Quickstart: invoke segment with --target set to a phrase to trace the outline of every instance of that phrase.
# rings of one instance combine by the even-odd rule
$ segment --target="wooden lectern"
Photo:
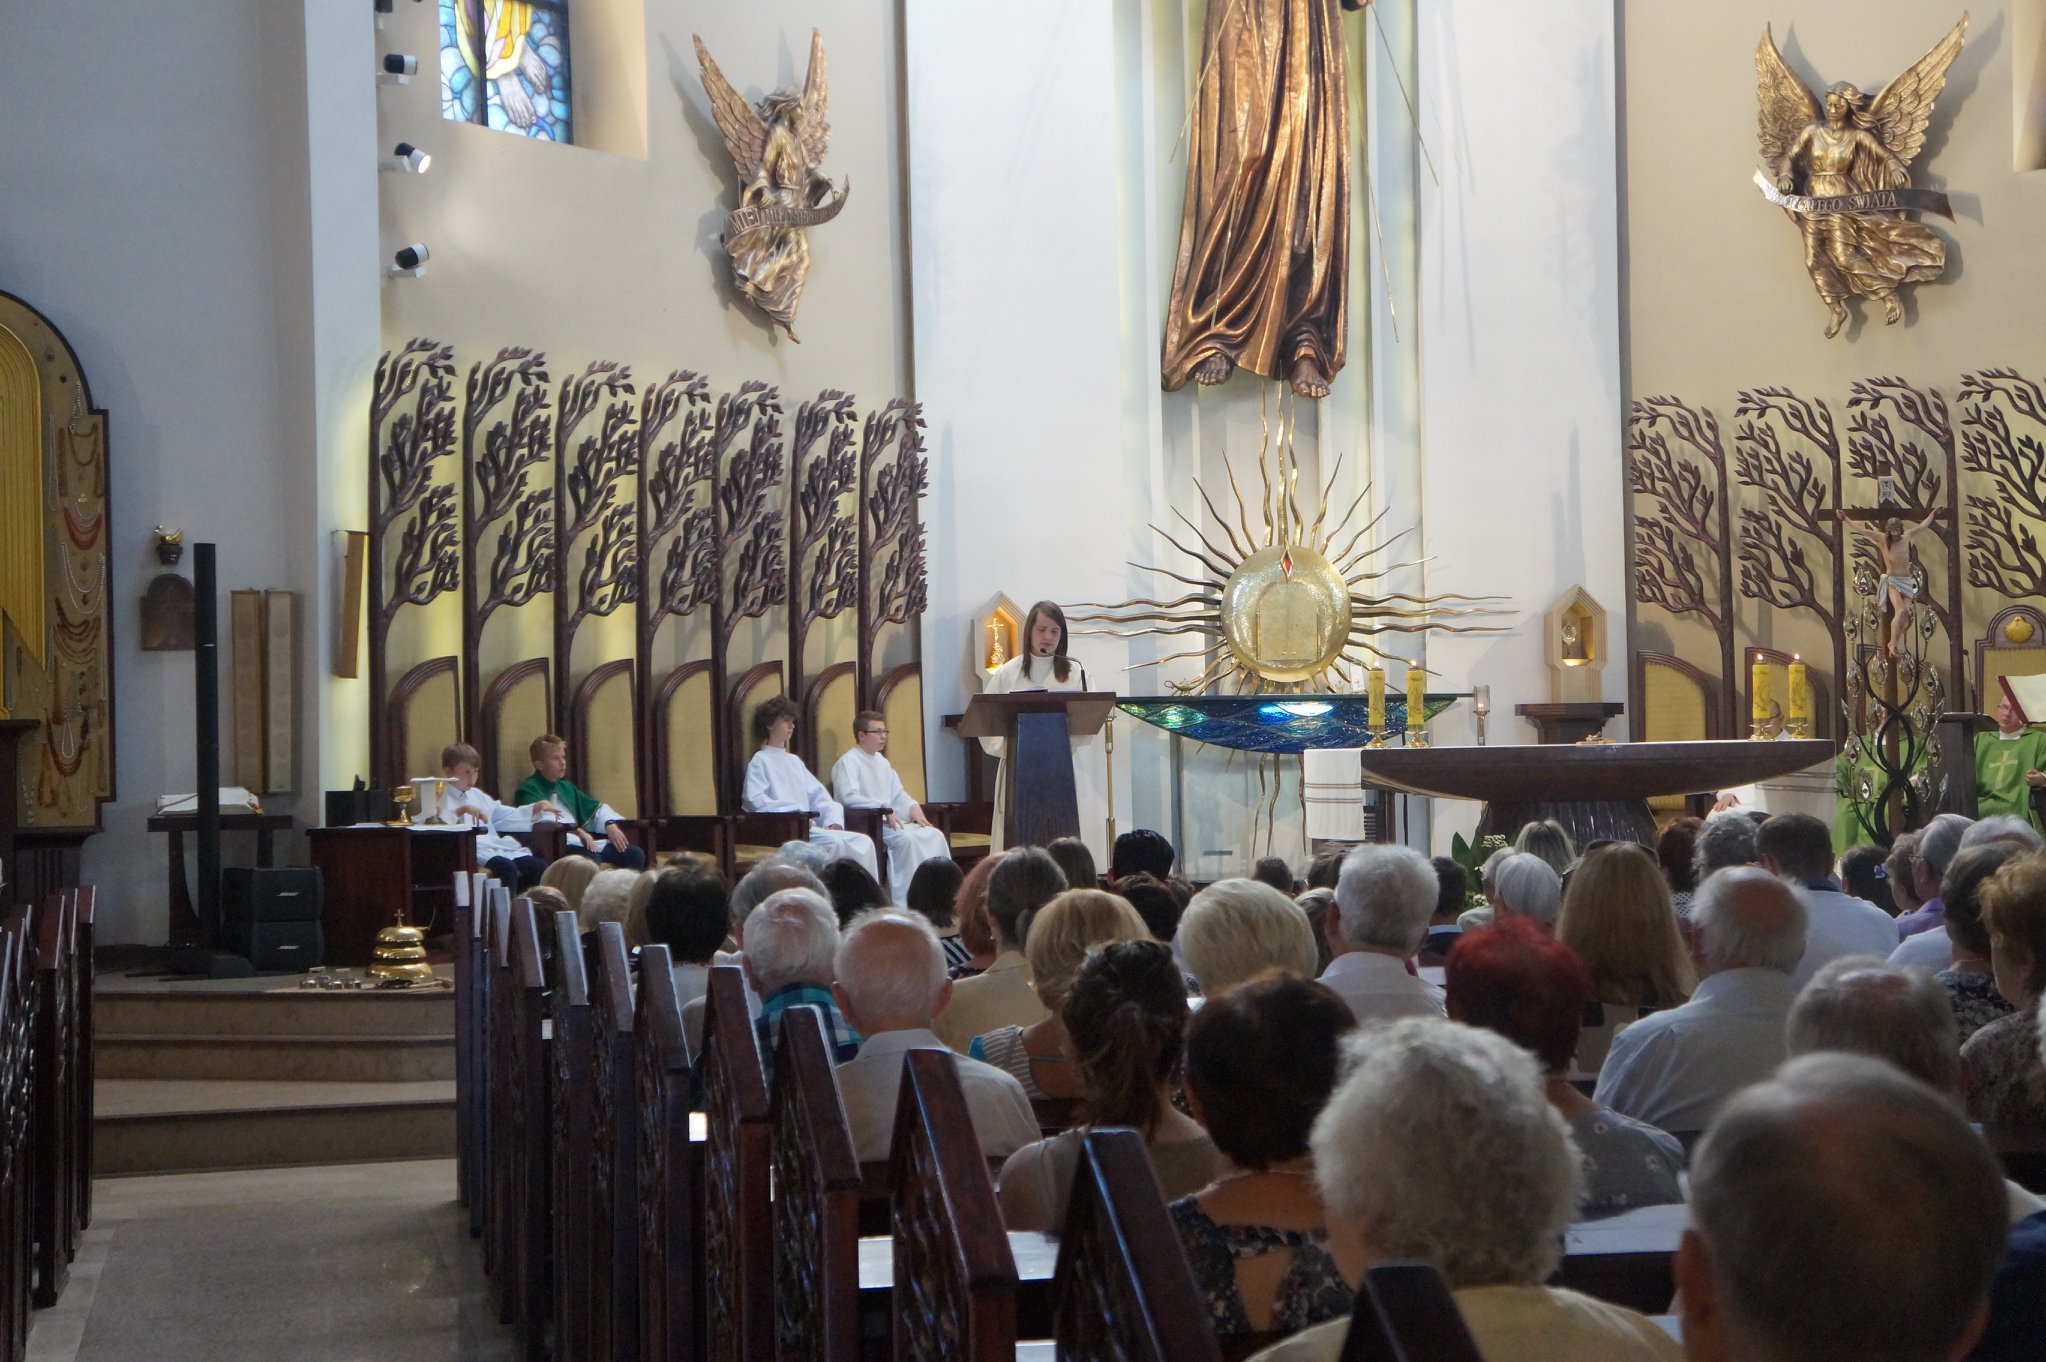
[[[974,696],[962,716],[957,730],[965,737],[1005,739],[1006,745],[1000,780],[1004,807],[1003,843],[1004,847],[1043,846],[1060,837],[1081,835],[1070,740],[1099,732],[1117,700],[1112,692],[1029,691]]]

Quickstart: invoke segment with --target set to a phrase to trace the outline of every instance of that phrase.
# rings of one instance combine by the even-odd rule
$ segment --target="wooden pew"
[[[1059,1358],[1083,1362],[1220,1362],[1222,1354],[1139,1133],[1128,1129],[1101,1129],[1087,1132],[1064,1224],[1054,1286],[1054,1337]]]
[[[485,1234],[490,1216],[490,1170],[494,1144],[490,1115],[491,1056],[489,1039],[490,995],[493,982],[491,925],[494,883],[486,878],[481,887],[472,891],[474,910],[469,997],[472,1029],[471,1104],[474,1128],[471,1150],[472,1167],[469,1221],[471,1237],[483,1239],[486,1271],[491,1267],[491,1245]]]
[[[1565,1238],[1565,1257],[1551,1282],[1652,1316],[1666,1313],[1674,1294],[1673,1255],[1690,1214],[1684,1204],[1645,1207],[1596,1221],[1581,1222],[1568,1227]]]
[[[1986,1125],[1982,1127],[1982,1135],[2003,1164],[2006,1177],[2035,1193],[2046,1192],[2046,1128],[2012,1126]]]
[[[518,991],[512,969],[511,904],[494,884],[489,895],[489,984],[486,1032],[488,1047],[487,1116],[490,1146],[487,1168],[489,1217],[485,1226],[485,1265],[490,1277],[491,1296],[500,1322],[512,1323],[521,1307],[514,1259],[519,1209],[517,1199],[518,1096],[515,1045]]]
[[[713,968],[705,1012],[702,1078],[707,1126],[703,1187],[704,1309],[708,1356],[718,1362],[765,1362],[772,1357],[772,1263],[769,1218],[769,1100],[740,970],[733,967]]]
[[[49,898],[37,925],[37,985],[34,1029],[32,1114],[34,1183],[32,1201],[35,1283],[33,1301],[38,1309],[54,1306],[68,1280],[69,1263],[75,1254],[70,1203],[74,1180],[71,1120],[74,1107],[72,1058],[75,998],[73,931],[77,891],[65,890]]]
[[[701,1276],[700,1200],[698,1189],[702,1145],[690,1139],[693,1064],[684,1034],[668,946],[656,944],[640,948],[640,1001],[634,1017],[639,1187],[639,1357],[650,1362],[690,1362],[703,1355],[699,1288]]]
[[[1483,1362],[1444,1278],[1430,1263],[1394,1262],[1367,1269],[1340,1357],[1341,1362]]]
[[[639,1334],[638,1118],[636,1065],[634,1055],[634,1002],[628,957],[621,924],[608,920],[597,925],[590,995],[595,1034],[594,1101],[591,1118],[591,1245],[593,1358],[629,1362],[638,1356]]]
[[[510,976],[514,1027],[506,1084],[513,1089],[509,1104],[515,1123],[504,1142],[511,1155],[509,1220],[513,1222],[508,1273],[515,1279],[521,1353],[527,1362],[540,1362],[547,1356],[546,1337],[551,1314],[549,1232],[552,1209],[549,1135],[552,1113],[550,1072],[546,1038],[547,998],[537,916],[531,901],[521,896],[512,904]]]
[[[96,890],[92,885],[78,888],[74,932],[76,1019],[74,1030],[74,1106],[72,1115],[75,1156],[72,1201],[74,1245],[91,1219],[95,1108],[94,1009],[96,929]]]
[[[1016,1353],[1017,1265],[950,1055],[936,1051],[908,1052],[893,1134],[893,1244],[892,1301],[894,1357],[899,1362],[1009,1362]]]
[[[480,1139],[481,1122],[475,1107],[480,1079],[476,1058],[477,1037],[475,963],[482,916],[471,893],[473,876],[459,872],[453,877],[454,925],[452,936],[452,964],[455,987],[456,1151],[458,1202],[472,1210],[470,1225],[472,1234],[481,1228],[476,1218],[481,1203],[473,1185],[481,1165],[473,1145]]]
[[[774,1356],[829,1362],[855,1362],[860,1347],[858,1253],[861,1172],[836,1085],[833,1060],[819,1009],[803,1005],[783,1014],[777,1046],[769,1141],[774,1192],[773,1221]]]
[[[551,1241],[553,1313],[556,1330],[555,1356],[565,1361],[597,1357],[591,1338],[593,1280],[590,1270],[591,1109],[594,1103],[595,1065],[594,1026],[577,914],[570,910],[553,914],[554,948],[549,981],[551,1095],[550,1132],[553,1219]]]
[[[9,916],[0,933],[0,1362],[20,1362],[26,1355],[30,1299],[31,1248],[29,1202],[32,1177],[29,1129],[33,1083],[32,1050],[31,957],[30,938],[34,915],[23,909]]]

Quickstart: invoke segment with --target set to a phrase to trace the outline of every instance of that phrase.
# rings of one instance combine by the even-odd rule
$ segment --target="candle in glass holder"
[[[1383,668],[1373,667],[1368,670],[1368,725],[1375,734],[1385,728],[1386,677]]]
[[[1408,666],[1405,681],[1406,709],[1406,727],[1411,735],[1419,736],[1424,729],[1426,720],[1424,683],[1426,678],[1419,664]]]
[[[1812,719],[1812,701],[1806,664],[1802,663],[1801,655],[1794,655],[1788,670],[1788,691],[1787,720],[1794,725],[1803,725]]]
[[[1771,699],[1770,695],[1771,683],[1768,664],[1760,652],[1753,656],[1751,668],[1751,717],[1758,730],[1769,721]]]

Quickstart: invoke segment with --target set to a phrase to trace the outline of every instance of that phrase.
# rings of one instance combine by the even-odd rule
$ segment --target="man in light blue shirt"
[[[1701,983],[1684,1005],[1640,1019],[1617,1036],[1602,1069],[1594,1099],[1600,1105],[1679,1135],[1704,1130],[1720,1106],[1739,1089],[1768,1078],[1785,1057],[1785,1022],[1796,992],[1791,978],[1806,948],[1807,916],[1803,891],[1759,867],[1732,867],[1715,872],[1698,890],[1693,906],[1693,955]]]
[[[1791,979],[1799,990],[1828,962],[1848,956],[1888,956],[1895,938],[1895,920],[1873,904],[1842,893],[1834,877],[1831,828],[1810,814],[1788,813],[1771,816],[1756,833],[1756,848],[1761,867],[1805,888],[1807,915],[1806,949]]]

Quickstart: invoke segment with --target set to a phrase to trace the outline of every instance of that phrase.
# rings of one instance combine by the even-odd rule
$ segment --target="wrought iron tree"
[[[1634,518],[1634,582],[1637,601],[1659,606],[1675,615],[1696,614],[1711,628],[1721,645],[1721,674],[1729,679],[1720,698],[1723,728],[1733,732],[1735,713],[1731,682],[1736,674],[1735,599],[1730,502],[1726,457],[1717,419],[1709,409],[1689,407],[1673,396],[1655,396],[1633,403],[1626,449],[1631,492],[1650,501],[1649,509],[1637,508]]]
[[[1913,610],[1904,639],[1894,640],[1895,657],[1883,645],[1885,598],[1881,575],[1863,565],[1855,571],[1857,606],[1846,622],[1846,632],[1854,645],[1855,662],[1846,675],[1845,709],[1852,729],[1840,755],[1837,788],[1861,832],[1870,841],[1887,850],[1901,833],[1921,825],[1941,804],[1946,793],[1937,728],[1946,706],[1946,689],[1937,669],[1926,665],[1927,646],[1940,625],[1933,611]]]
[[[787,534],[789,571],[788,646],[788,694],[799,699],[805,690],[809,633],[818,621],[837,617],[854,604],[858,589],[857,508],[846,505],[858,482],[855,399],[837,389],[827,389],[797,409],[789,461],[790,487]],[[804,733],[806,754],[815,766],[814,733]]]
[[[1967,582],[2009,600],[2046,597],[2046,559],[2031,524],[2046,519],[2046,389],[2010,368],[1983,370],[1963,377],[1959,393],[1965,409],[1960,423],[1962,467],[1989,480],[1993,495],[1968,495]],[[2033,428],[2022,433],[2012,427],[2013,415]]]
[[[579,626],[587,617],[609,615],[635,597],[635,508],[619,497],[620,484],[637,471],[639,453],[630,367],[606,359],[562,380],[556,414],[554,499],[558,536],[554,623],[555,703],[560,727],[573,706],[573,645]],[[601,407],[598,431],[576,442],[578,427]],[[570,748],[577,778],[584,778],[587,753]],[[583,550],[579,567],[575,558],[579,544]]]
[[[452,378],[455,368],[450,346],[416,337],[380,358],[373,384],[370,426],[370,511],[368,593],[371,766],[374,783],[388,787],[397,780],[398,755],[387,750],[388,635],[396,613],[406,605],[425,605],[458,585],[461,577],[454,486],[434,481],[435,463],[456,453],[456,423]],[[386,584],[386,544],[391,529],[401,526],[398,552]]]
[[[675,371],[641,395],[638,429],[642,483],[638,499],[639,583],[636,601],[636,685],[641,811],[664,812],[666,753],[658,747],[653,712],[660,685],[654,673],[657,640],[663,623],[672,616],[688,616],[708,603],[715,585],[714,514],[700,490],[708,485],[715,470],[711,438],[712,412],[706,379],[692,371]]]
[[[480,732],[482,640],[489,617],[502,606],[518,607],[553,589],[555,572],[554,509],[550,488],[530,485],[529,475],[548,458],[551,435],[549,379],[544,354],[524,348],[505,348],[487,363],[472,364],[466,384],[462,424],[463,486],[463,567],[464,655],[462,665],[462,721],[464,734],[473,740]],[[480,559],[494,526],[498,530],[487,573]],[[484,428],[508,397],[512,402],[510,413]],[[495,752],[484,752],[486,779],[493,779]]]
[[[882,630],[889,625],[905,625],[922,613],[928,600],[925,528],[916,512],[929,481],[922,406],[899,397],[869,417],[864,429],[860,459],[860,532],[858,555],[860,569],[857,677],[863,704],[877,702],[876,660]]]
[[[773,513],[772,498],[783,477],[781,402],[778,389],[753,380],[720,398],[712,431],[712,487],[713,535],[707,570],[712,620],[712,688],[719,759],[716,766],[720,808],[737,809],[736,770],[744,736],[733,731],[725,718],[730,700],[727,660],[734,631],[742,620],[758,618],[787,599],[788,576],[783,519]]]
[[[1846,531],[1840,516],[1842,478],[1839,437],[1831,411],[1824,402],[1801,398],[1786,388],[1768,387],[1740,392],[1736,414],[1743,422],[1735,436],[1735,473],[1741,484],[1762,492],[1762,507],[1742,507],[1739,552],[1741,594],[1783,611],[1808,610],[1825,625],[1831,647],[1833,676],[1843,683],[1849,665],[1845,631],[1847,570],[1843,559]],[[1823,592],[1818,579],[1822,571],[1828,576]],[[1816,558],[1806,550],[1809,543],[1818,547]]]

